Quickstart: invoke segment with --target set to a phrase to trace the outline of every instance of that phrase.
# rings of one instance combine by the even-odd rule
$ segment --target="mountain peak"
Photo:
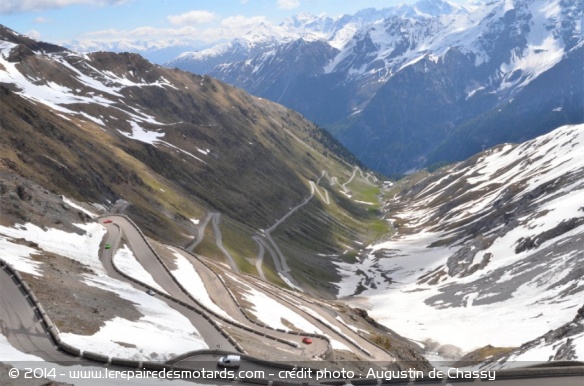
[[[402,172],[445,160],[462,159],[481,149],[483,145],[494,145],[502,137],[510,142],[524,138],[520,131],[530,132],[525,138],[541,133],[556,125],[577,122],[581,119],[581,82],[573,82],[569,89],[560,79],[553,87],[557,95],[540,92],[542,85],[535,81],[542,76],[572,79],[576,76],[581,78],[581,57],[577,50],[582,41],[580,23],[583,8],[577,0],[498,0],[480,5],[459,5],[449,0],[420,0],[415,3],[379,10],[369,9],[335,19],[328,32],[320,34],[323,44],[313,44],[298,57],[298,51],[273,47],[258,56],[237,63],[225,61],[210,72],[213,76],[243,88],[258,96],[273,100],[298,110],[310,119],[328,127],[371,167],[386,173]],[[453,127],[463,130],[467,121],[481,117],[489,135],[481,134],[472,151],[465,152],[468,146],[455,146],[453,150],[438,149],[435,144],[454,140]],[[532,125],[525,124],[520,111],[509,106],[519,105],[519,93],[524,95],[522,102],[536,98],[547,106],[540,113],[548,119]],[[507,124],[486,124],[497,114],[517,117],[516,130],[498,133],[498,128]],[[411,99],[425,101],[417,106],[391,102],[404,99],[404,84],[416,84],[407,90]],[[416,138],[402,139],[414,123],[424,134]],[[403,142],[410,141],[417,142],[417,154],[404,150]],[[290,71],[291,62],[301,64],[310,72]],[[377,138],[385,138],[393,147],[390,152],[387,146],[377,146]],[[565,102],[559,105],[557,94],[566,97]],[[441,116],[441,121],[425,118],[430,116]],[[383,131],[403,133],[399,135],[388,135]]]
[[[433,17],[445,15],[449,15],[463,13],[469,13],[468,9],[458,4],[444,0],[420,0],[412,5],[406,4],[401,5],[396,8],[396,14],[400,16],[416,18],[423,17]]]
[[[49,43],[41,42],[19,33],[5,26],[0,24],[0,41],[11,43],[22,47],[20,53],[17,55],[27,55],[26,52],[30,53],[35,52],[41,52],[50,53],[67,51],[67,49],[63,47]]]

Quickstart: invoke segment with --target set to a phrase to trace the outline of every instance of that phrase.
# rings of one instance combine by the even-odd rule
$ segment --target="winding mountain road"
[[[38,316],[19,285],[5,269],[0,269],[0,330],[10,344],[25,353],[34,355],[50,363],[64,363],[96,367],[100,365],[85,359],[71,361],[71,357],[61,352],[52,342]],[[523,370],[518,379],[501,379],[488,384],[519,386],[528,385],[538,386],[551,385],[574,386],[582,384],[584,369],[576,367],[570,376],[537,378],[543,376],[552,376],[562,373],[561,369],[549,369],[544,373],[529,369]],[[119,224],[104,224],[108,232],[104,241],[116,246],[120,243],[122,229],[136,256],[153,254],[146,242],[141,243],[142,236],[131,222],[120,216],[113,216]],[[255,280],[255,282],[248,281],[249,284],[264,292],[274,299],[285,302],[300,312],[308,307],[315,309],[321,307],[318,301],[310,301],[291,291],[283,291],[270,284]],[[216,335],[217,329],[209,324],[209,329],[201,327],[208,321],[199,319],[197,314],[175,302],[166,299],[167,303],[190,319],[210,345],[221,344],[230,347],[222,335]],[[188,254],[186,255],[204,279],[206,287],[209,281],[215,281],[215,285],[209,285],[211,294],[218,294],[225,290],[224,285],[213,272]],[[100,258],[108,274],[120,280],[128,280],[117,272],[111,262],[115,248],[103,250]],[[156,276],[177,298],[181,296],[171,277],[160,274]],[[260,365],[242,361],[242,368],[257,369],[273,369],[268,364]],[[445,380],[440,383],[429,383],[422,381],[410,381],[402,384],[413,385],[437,384],[446,385],[453,381]],[[198,357],[202,360],[214,361],[217,356],[208,354]],[[325,313],[325,318],[332,323],[336,315]],[[457,381],[457,385],[483,383],[477,381],[469,382]],[[144,290],[148,287],[132,282],[133,287]],[[151,265],[150,269],[161,270],[161,266]],[[230,382],[217,380],[216,383],[225,384]],[[334,336],[335,330],[325,331]],[[214,295],[219,298],[227,298],[227,296]],[[230,307],[240,307],[233,303]],[[266,341],[267,346],[271,343]]]
[[[117,272],[111,263],[112,257],[115,253],[115,247],[121,238],[120,229],[123,233],[124,238],[138,261],[146,271],[150,273],[155,282],[171,296],[176,299],[198,309],[203,313],[212,314],[213,312],[200,306],[178,285],[177,280],[171,273],[166,270],[153,250],[133,223],[123,216],[112,215],[107,217],[113,223],[104,223],[105,219],[99,221],[109,230],[105,241],[114,247],[102,253],[102,262],[110,276],[128,281]],[[239,335],[250,336],[255,339],[264,342],[266,346],[278,347],[282,350],[288,351],[292,348],[286,342],[292,342],[299,343],[300,339],[297,335],[292,335],[253,324],[243,317],[237,321],[256,331],[253,333],[230,323],[229,319],[217,320],[226,325]],[[188,317],[191,322],[203,337],[210,348],[220,347],[224,350],[237,352],[236,348],[205,318],[192,310],[168,299],[162,298],[171,306]],[[209,281],[211,285],[206,292],[223,294],[219,298],[230,299],[225,288],[222,284]],[[320,352],[327,350],[328,342],[316,338],[314,347]],[[231,316],[242,314],[240,307],[227,303],[230,307],[224,310]],[[192,262],[193,256],[179,249],[175,250],[179,252]],[[134,283],[132,284],[143,290],[147,290],[149,287]],[[201,267],[194,267],[203,275],[206,270]],[[270,336],[281,339],[285,342],[273,340]]]
[[[223,244],[222,238],[222,234],[219,226],[220,218],[220,214],[216,212],[212,219],[213,227],[215,233],[216,245],[220,249],[227,259],[230,267],[235,272],[239,273],[239,269],[232,256],[227,250]]]
[[[205,230],[209,222],[211,221],[213,225],[213,229],[215,234],[216,245],[226,258],[229,265],[233,271],[239,273],[240,271],[232,255],[228,252],[223,243],[222,238],[222,234],[219,226],[220,220],[220,213],[216,212],[209,212],[206,217],[202,224],[197,227],[197,233],[192,243],[186,247],[186,251],[193,252],[196,247],[203,241],[204,237]]]
[[[216,213],[212,212],[209,212],[205,218],[202,223],[200,223],[197,227],[197,233],[194,238],[193,242],[186,247],[186,248],[189,252],[193,252],[194,249],[202,242],[204,238],[204,234],[206,227],[211,219],[214,215]]]
[[[130,281],[123,276],[114,268],[112,260],[116,250],[115,246],[121,241],[121,228],[126,240],[140,264],[151,274],[156,282],[171,296],[188,304],[192,302],[171,277],[160,267],[155,256],[150,248],[143,240],[141,235],[125,217],[117,216],[110,216],[109,219],[115,219],[115,223],[103,223],[103,218],[99,222],[106,227],[107,233],[105,243],[112,245],[112,249],[104,249],[100,255],[100,259],[109,276],[118,280],[123,281],[142,291],[146,291],[149,287]],[[219,346],[228,351],[237,352],[236,347],[232,344],[207,320],[200,314],[176,302],[164,297],[158,297],[163,301],[189,319],[203,338],[208,347],[212,349]]]
[[[330,205],[330,201],[329,197],[328,192],[327,190],[323,188],[325,194],[323,195],[318,187],[318,181],[316,184],[312,181],[310,181],[310,184],[313,189],[317,192],[319,196],[326,205]]]
[[[371,186],[376,186],[374,182],[369,181],[369,178],[373,178],[375,182],[375,177],[370,174],[372,173],[366,173],[368,174],[364,175],[362,170],[359,168],[358,167],[361,176],[364,181]]]
[[[292,287],[300,291],[300,287],[292,275],[289,267],[286,258],[273,238],[271,234],[274,230],[299,209],[305,206],[314,197],[315,193],[319,195],[322,200],[325,204],[330,205],[330,198],[327,190],[324,188],[324,196],[320,191],[318,187],[322,178],[329,174],[324,169],[316,181],[309,181],[310,193],[306,199],[296,206],[292,208],[283,216],[267,229],[263,230],[261,234],[257,234],[251,237],[258,246],[258,254],[255,262],[255,266],[260,277],[265,280],[266,278],[262,268],[266,250],[271,254],[277,273]],[[216,212],[210,212],[199,226],[193,242],[186,247],[187,251],[192,252],[203,241],[205,229],[210,221],[212,222],[216,240],[216,245],[222,252],[226,258],[231,269],[235,272],[240,272],[231,254],[227,251],[222,242],[222,234],[219,226],[220,214]],[[344,192],[348,192],[347,186],[356,176],[358,170],[363,178],[371,185],[368,179],[370,175],[364,176],[362,171],[359,167],[355,167],[349,180],[342,185],[340,185]],[[331,177],[331,181],[338,184],[335,177]]]
[[[141,291],[145,291],[150,287],[129,280],[118,272],[114,266],[113,256],[123,237],[141,265],[151,274],[153,278],[173,299],[160,298],[191,321],[210,348],[221,347],[228,351],[236,352],[237,348],[206,318],[179,302],[199,307],[177,283],[176,279],[164,267],[155,252],[135,225],[124,216],[111,215],[112,223],[105,223],[103,218],[98,220],[108,230],[103,242],[113,245],[113,248],[100,250],[100,259],[108,275],[118,280],[127,282]],[[5,270],[0,269],[0,330],[12,345],[20,350],[37,356],[49,362],[61,362],[72,358],[61,352],[48,336],[36,313],[13,278]],[[314,324],[328,336],[350,347],[360,349],[374,360],[385,359],[388,363],[393,361],[385,351],[365,339],[344,323],[338,324],[339,315],[328,306],[322,305],[316,300],[311,301],[291,291],[284,291],[260,280],[250,278],[245,282],[273,300],[283,304]],[[220,269],[214,271],[196,257],[184,251],[180,251],[189,261],[201,277],[209,294],[217,305],[240,323],[246,324],[263,334],[269,334],[285,339],[290,339],[289,334],[264,327],[250,322],[249,317],[233,297],[225,295],[229,292],[224,279],[219,278]],[[284,257],[269,233],[313,198],[317,188],[315,183],[310,181],[311,195],[264,232],[265,238],[256,237],[262,256],[265,249],[278,258],[274,260],[281,270],[289,270]],[[203,234],[208,221],[213,221],[215,234],[220,234],[218,227],[218,212],[208,215],[203,226],[199,228]],[[314,345],[310,347],[315,354],[325,351],[328,344],[325,340],[316,339]],[[544,383],[548,380],[530,379],[526,385],[546,385],[554,383]],[[581,382],[581,377],[562,378],[562,385],[571,385],[570,381]],[[522,380],[513,380],[497,382],[502,385],[521,385]],[[250,369],[265,368],[269,370],[270,366],[249,365]],[[271,340],[266,338],[264,345],[269,346],[275,343]],[[421,381],[407,384],[426,384]],[[89,360],[85,364],[94,365]]]
[[[345,186],[352,182],[353,179],[355,178],[357,170],[361,170],[357,167],[355,167],[351,176],[349,180],[342,184],[341,187],[346,194],[348,192],[348,188]]]
[[[255,235],[251,237],[258,246],[258,254],[256,259],[255,266],[261,279],[263,280],[267,280],[265,275],[263,271],[263,261],[265,252],[265,248],[263,243],[262,240],[257,236]]]
[[[291,270],[288,265],[285,257],[271,235],[271,232],[274,230],[283,222],[299,209],[306,205],[314,196],[315,192],[314,185],[311,180],[310,188],[310,195],[301,203],[293,208],[271,226],[263,231],[263,235],[269,244],[269,249],[278,273],[294,287],[298,289],[300,288],[295,280],[290,273]],[[259,236],[256,240],[262,240]],[[264,242],[264,246],[268,246],[268,244]]]

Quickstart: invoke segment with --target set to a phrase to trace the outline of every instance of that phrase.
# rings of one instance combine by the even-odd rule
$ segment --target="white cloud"
[[[175,15],[171,15],[167,18],[171,24],[176,25],[190,25],[194,24],[207,23],[212,21],[216,19],[216,15],[212,12],[207,11],[203,10],[194,10],[181,14]]]
[[[36,18],[35,17],[34,22],[38,24],[51,23],[52,21],[53,20],[40,16]]]
[[[156,39],[163,37],[193,37],[191,36],[199,31],[196,28],[188,26],[179,28],[159,28],[144,26],[146,27],[140,27],[130,30],[125,30],[109,29],[90,32],[84,35],[96,39],[104,39],[121,40],[125,38]]]
[[[247,17],[239,15],[226,18],[221,21],[218,26],[213,28],[199,29],[192,26],[185,26],[177,28],[159,28],[144,26],[129,30],[109,29],[101,30],[85,33],[84,37],[91,40],[112,41],[118,41],[126,39],[133,39],[156,40],[171,38],[175,38],[198,39],[212,42],[223,39],[230,39],[246,33],[263,23],[268,23],[267,18],[263,16]],[[80,40],[84,40],[83,36]]]
[[[31,11],[38,11],[57,8],[61,8],[72,5],[84,4],[101,6],[106,5],[118,5],[126,2],[129,0],[2,0],[0,3],[0,14],[7,14]]]
[[[300,1],[298,0],[278,0],[277,3],[279,8],[286,9],[294,9],[299,7],[300,5]]]
[[[191,25],[181,26],[174,28],[159,28],[147,26],[127,30],[117,29],[106,29],[86,33],[73,42],[59,42],[64,45],[73,44],[78,50],[91,50],[104,44],[110,44],[121,43],[130,50],[139,48],[145,45],[155,47],[164,47],[171,42],[184,41],[194,41],[210,43],[225,40],[229,40],[243,35],[263,24],[270,24],[265,16],[246,17],[239,15],[226,18],[216,23],[216,26],[207,28],[197,28]]]
[[[240,15],[236,15],[238,16],[233,16],[226,18],[221,21],[221,26],[230,29],[240,30],[241,29],[246,29],[246,31],[260,24],[268,22],[265,16],[261,16],[247,17]]]

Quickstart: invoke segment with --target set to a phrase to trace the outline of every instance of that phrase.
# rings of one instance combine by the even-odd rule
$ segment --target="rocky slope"
[[[582,201],[584,190],[584,164],[581,156],[584,144],[584,125],[563,126],[548,134],[518,145],[505,144],[485,151],[463,162],[442,168],[431,174],[418,173],[388,192],[385,217],[395,230],[395,235],[387,242],[371,245],[363,249],[356,264],[339,263],[339,268],[345,279],[339,283],[339,296],[369,309],[372,316],[403,334],[422,342],[429,339],[459,347],[464,352],[488,345],[499,347],[518,346],[570,321],[582,304],[581,298],[584,285],[582,274],[584,215]],[[576,352],[582,352],[580,330],[569,328],[572,334],[555,333],[547,337],[538,355],[526,357],[513,353],[515,360],[547,361],[553,350],[567,336],[572,337]],[[569,357],[557,354],[557,359]]]
[[[581,362],[584,357],[584,306],[578,309],[573,320],[534,339],[523,344],[518,348],[502,355],[496,355],[482,363],[480,367],[487,368],[505,368],[512,367],[519,362],[520,365],[531,362],[537,362],[547,358],[547,362],[558,361],[576,361]]]
[[[583,72],[581,64],[584,57],[581,20],[584,10],[581,2],[574,0],[501,0],[469,6],[438,0],[422,0],[414,4],[375,11],[371,10],[335,19],[309,17],[283,24],[287,31],[295,31],[296,37],[278,42],[274,47],[234,62],[231,57],[208,74],[243,88],[256,95],[275,100],[298,111],[328,129],[368,166],[387,174],[400,173],[443,162],[459,161],[498,143],[530,139],[566,124],[583,122]],[[196,60],[198,70],[204,70],[203,62],[216,65],[215,56],[199,52]],[[176,58],[171,65],[188,70],[194,59]]]
[[[191,243],[199,225],[209,213],[220,212],[224,243],[243,271],[258,274],[252,262],[261,249],[251,237],[265,229],[311,195],[310,181],[318,181],[324,171],[341,179],[348,178],[358,161],[331,136],[296,113],[212,79],[153,65],[137,55],[104,53],[79,54],[57,46],[34,41],[1,26],[0,31],[0,108],[1,112],[0,165],[2,173],[17,175],[58,194],[110,209],[126,207],[113,205],[120,200],[130,203],[127,210],[147,234],[181,245]],[[360,231],[376,218],[362,205],[350,202],[338,192],[331,191],[329,205],[318,195],[309,204],[311,215],[305,218],[310,227],[294,231],[299,236],[323,242],[289,252],[292,258],[314,259],[315,254],[339,249],[366,235]],[[16,201],[9,211],[3,213],[2,222],[7,225],[29,219],[29,212]],[[226,259],[224,253],[211,245],[201,245],[202,250],[220,260]],[[322,258],[318,265],[326,272],[331,272],[329,259]],[[309,277],[320,273],[318,268],[303,276],[307,282],[322,283]],[[278,282],[272,263],[265,267]],[[318,290],[330,291],[324,283]],[[49,221],[60,221],[57,215]]]

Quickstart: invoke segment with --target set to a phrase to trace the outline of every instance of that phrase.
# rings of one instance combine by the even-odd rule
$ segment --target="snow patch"
[[[162,292],[167,293],[153,278],[151,274],[141,265],[127,245],[124,245],[120,248],[118,248],[113,258],[114,263],[119,270],[129,276],[141,282]]]
[[[121,134],[129,138],[145,143],[153,145],[161,138],[164,137],[165,133],[158,132],[154,131],[149,131],[143,128],[133,121],[128,121],[132,128],[132,133],[127,133],[123,131],[118,130]]]
[[[93,218],[97,217],[98,216],[94,213],[77,204],[71,200],[64,196],[61,196],[62,200],[67,204],[72,207],[81,211],[89,216]]]
[[[39,254],[39,251],[30,247],[12,242],[5,238],[0,236],[0,257],[17,270],[21,272],[30,274],[34,276],[42,276],[42,263],[33,259],[32,254]],[[0,233],[2,233],[1,229]]]
[[[102,289],[115,292],[121,297],[134,303],[139,312],[145,315],[136,321],[132,321],[118,317],[108,321],[96,334],[89,336],[66,333],[61,333],[61,338],[66,342],[85,351],[90,351],[105,355],[138,360],[164,361],[184,352],[209,348],[203,339],[188,319],[159,299],[137,290],[130,285],[110,278],[106,276],[88,278],[87,283]]]
[[[188,293],[208,309],[225,318],[230,320],[234,319],[229,315],[214,302],[211,299],[202,279],[191,263],[181,253],[174,249],[169,247],[175,258],[176,269],[171,271],[172,275],[184,286]]]

